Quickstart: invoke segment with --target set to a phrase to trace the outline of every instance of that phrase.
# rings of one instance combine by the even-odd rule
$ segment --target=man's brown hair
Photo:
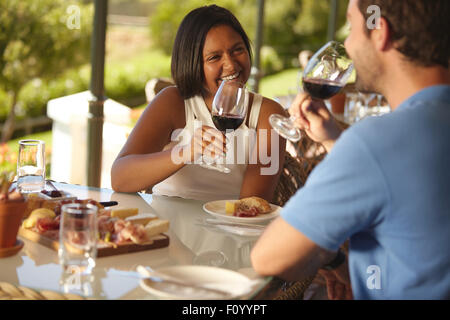
[[[449,35],[450,25],[450,0],[358,0],[358,6],[366,21],[374,12],[367,13],[367,8],[372,5],[376,5],[380,8],[381,16],[385,18],[389,26],[391,39],[395,42],[396,49],[404,55],[409,60],[419,65],[425,66],[440,65],[446,68],[449,68],[450,48],[450,39]],[[372,31],[366,27],[367,34]]]

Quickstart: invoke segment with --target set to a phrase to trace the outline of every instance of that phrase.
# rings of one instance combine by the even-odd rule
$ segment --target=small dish
[[[61,194],[61,196],[59,197],[52,197],[48,195],[41,192],[37,193],[39,197],[43,198],[43,199],[52,201],[65,200],[76,200],[77,198],[77,197],[70,193],[62,190],[58,190]]]
[[[174,266],[162,268],[155,271],[171,277],[189,281],[191,283],[207,287],[219,289],[230,293],[229,299],[238,299],[250,293],[258,282],[253,281],[241,274],[231,270],[208,266],[188,265],[182,266]],[[162,282],[151,281],[150,279],[143,279],[139,282],[142,288],[153,295],[165,299],[181,299],[198,300],[219,299],[211,293],[200,290],[181,289],[178,287]]]
[[[18,238],[14,246],[12,247],[4,248],[0,248],[0,258],[9,257],[14,255],[22,249],[24,245],[24,242],[19,239]]]
[[[262,223],[267,222],[279,216],[280,210],[281,212],[281,207],[270,203],[272,210],[270,213],[258,215],[254,217],[237,217],[226,213],[226,202],[235,202],[238,200],[219,200],[215,201],[208,202],[203,205],[203,209],[208,213],[213,216],[219,219],[233,222],[250,223]]]

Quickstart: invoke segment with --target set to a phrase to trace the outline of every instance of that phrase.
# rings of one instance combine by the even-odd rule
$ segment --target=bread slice
[[[154,236],[164,232],[167,232],[169,229],[169,221],[167,220],[159,219],[155,219],[146,224],[145,229],[147,236],[149,239]]]
[[[273,210],[272,209],[270,205],[266,200],[259,197],[254,196],[250,197],[241,199],[236,203],[235,210],[237,211],[239,210],[246,211],[251,208],[257,208],[260,214],[265,214],[269,213]]]

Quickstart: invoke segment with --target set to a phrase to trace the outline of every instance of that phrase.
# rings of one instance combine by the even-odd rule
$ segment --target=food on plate
[[[52,191],[46,190],[42,190],[41,193],[46,195],[52,198],[62,197],[62,192],[58,190],[50,190]]]
[[[127,217],[125,219],[126,221],[130,221],[134,224],[140,224],[145,226],[147,224],[152,220],[158,219],[158,218],[155,214],[149,213],[141,213],[136,215]]]
[[[54,211],[47,208],[39,208],[32,211],[28,218],[23,221],[22,226],[25,228],[31,228],[35,226],[37,222],[38,219],[44,218],[48,218],[52,219],[56,217],[56,215]]]
[[[233,215],[235,211],[235,202],[232,202],[226,201],[225,210],[227,215]]]
[[[111,213],[106,210],[98,217],[98,223],[99,239],[107,243],[116,244],[114,245],[130,242],[137,244],[142,244],[150,242],[152,236],[168,231],[169,221],[160,219],[154,215],[143,218],[141,216],[139,223],[134,223],[133,219],[127,218],[126,220],[111,216]],[[148,223],[144,224],[142,219],[150,219]]]
[[[138,209],[107,210],[103,208],[100,208],[97,215],[98,237],[98,244],[103,247],[108,246],[116,247],[120,244],[144,244],[152,242],[152,237],[168,230],[169,225],[169,221],[159,219],[156,215],[147,213],[133,216],[129,215],[136,214]],[[23,222],[22,227],[35,232],[42,236],[55,240],[59,239],[60,214],[48,208],[44,207],[45,202],[39,203],[42,207],[34,209],[28,217]],[[80,202],[81,200],[62,200],[57,202],[60,206],[64,203],[76,202]],[[82,200],[83,202],[98,203],[92,200]],[[82,236],[74,233],[73,237]],[[55,201],[48,201],[54,204]],[[116,212],[115,216],[111,213]]]
[[[137,215],[138,213],[138,208],[121,208],[119,209],[115,209],[111,210],[111,217],[116,217],[122,219],[124,219],[128,217]]]
[[[265,214],[269,213],[273,210],[270,205],[266,200],[259,197],[254,196],[252,197],[245,198],[238,200],[235,204],[234,216],[241,217],[254,217],[261,214]]]
[[[33,210],[40,208],[47,208],[55,212],[56,215],[59,216],[61,212],[61,206],[65,204],[72,203],[79,203],[84,204],[88,203],[98,206],[99,210],[104,208],[100,203],[94,200],[90,199],[80,200],[76,199],[56,200],[49,200],[36,196],[31,196],[31,193],[27,198],[27,207],[24,213],[24,218],[26,218],[30,215]]]
[[[166,232],[168,231],[169,227],[169,222],[168,220],[156,219],[158,220],[153,220],[146,224],[145,229],[146,234],[149,239],[154,236],[161,233]]]

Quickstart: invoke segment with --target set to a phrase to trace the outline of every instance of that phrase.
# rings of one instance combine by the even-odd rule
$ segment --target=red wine
[[[306,92],[307,92],[314,98],[323,99],[327,99],[333,96],[338,93],[343,86],[339,83],[332,81],[320,79],[303,79],[303,86]]]
[[[212,114],[212,119],[217,129],[224,132],[228,129],[232,129],[233,130],[237,129],[241,125],[245,118],[239,115],[229,114],[216,115]]]

